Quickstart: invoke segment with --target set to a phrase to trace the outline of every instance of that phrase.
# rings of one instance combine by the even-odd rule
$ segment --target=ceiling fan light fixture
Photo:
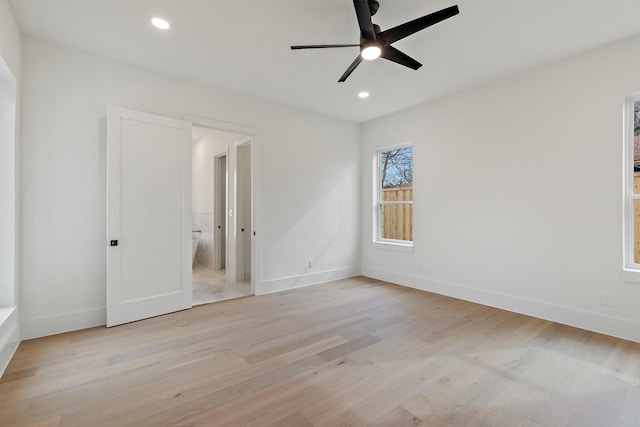
[[[359,98],[364,99],[369,97],[370,96],[369,92],[365,91],[363,91],[358,94]]]
[[[361,52],[361,55],[364,60],[373,60],[381,56],[381,47],[375,44],[371,44],[364,47],[363,48]]]
[[[170,27],[170,23],[166,20],[162,18],[156,17],[155,17],[151,19],[151,23],[157,28],[163,30],[168,30]]]

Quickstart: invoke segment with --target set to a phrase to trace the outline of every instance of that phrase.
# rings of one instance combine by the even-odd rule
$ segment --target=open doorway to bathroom
[[[192,226],[193,306],[251,295],[250,274],[237,275],[238,263],[245,262],[237,257],[239,245],[246,245],[241,231],[239,234],[238,224],[244,225],[247,217],[250,225],[244,228],[248,234],[251,230],[251,215],[246,212],[251,206],[247,204],[247,184],[250,189],[251,175],[250,159],[248,167],[245,151],[239,151],[238,147],[250,145],[251,136],[194,126],[192,137]],[[238,216],[234,211],[238,209]]]

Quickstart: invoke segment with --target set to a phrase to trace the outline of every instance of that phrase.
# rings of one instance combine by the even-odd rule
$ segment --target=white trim
[[[202,127],[233,133],[250,136],[254,136],[260,133],[260,129],[254,126],[222,121],[214,119],[198,116],[188,115],[184,115],[183,120],[191,122],[195,126]]]
[[[10,307],[6,308],[0,308],[0,377],[4,373],[20,343],[20,337],[17,311],[16,307]]]
[[[624,273],[626,271],[640,270],[640,264],[634,263],[634,217],[633,200],[639,199],[640,195],[634,195],[634,106],[635,102],[640,102],[640,94],[636,94],[626,97],[623,112],[623,189],[623,278],[627,281],[638,281],[636,280],[626,280],[633,276]]]
[[[400,252],[411,253],[413,252],[413,242],[407,243],[403,241],[392,241],[381,240],[377,241],[373,241],[372,246],[377,249],[387,250]]]
[[[106,323],[106,307],[100,307],[91,309],[74,311],[60,314],[23,320],[21,324],[22,339],[24,340],[84,329],[99,326],[104,326]]]
[[[622,272],[622,279],[624,282],[635,283],[640,283],[640,270],[636,270],[628,269],[624,268]]]
[[[473,287],[411,274],[402,273],[370,266],[362,266],[362,275],[391,283],[485,305],[592,331],[640,343],[640,322],[630,319],[622,318],[551,303],[481,289]]]
[[[16,310],[16,306],[12,306],[10,307],[0,307],[0,328],[2,328],[4,324],[8,322],[8,320]]]
[[[353,266],[338,269],[328,270],[301,275],[287,277],[265,281],[260,284],[256,295],[260,295],[288,290],[303,287],[314,285],[327,282],[355,277],[360,275],[360,266]]]
[[[10,68],[0,55],[0,95],[2,106],[0,110],[0,232],[2,236],[0,242],[0,307],[10,307],[18,305],[19,241],[19,155],[20,149],[18,141],[19,126],[18,121],[19,113],[18,109],[19,85]]]
[[[414,144],[412,140],[410,140],[405,142],[389,145],[376,148],[376,153],[384,151],[389,151],[394,149],[401,148],[409,146],[413,146]]]
[[[410,201],[382,201],[378,202],[381,204],[388,205],[397,205],[408,204],[413,205],[413,201],[412,200]]]

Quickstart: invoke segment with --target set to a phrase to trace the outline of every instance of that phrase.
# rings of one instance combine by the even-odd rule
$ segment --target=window
[[[16,296],[17,292],[16,283],[16,200],[17,189],[16,180],[16,139],[15,135],[16,129],[16,81],[0,56],[0,237],[0,288],[0,328],[4,320],[12,311],[3,310],[2,307],[12,307],[16,305]]]
[[[376,222],[375,241],[380,242],[410,245],[413,241],[413,145],[404,145],[391,148],[386,148],[377,152],[376,159]]]
[[[626,138],[625,161],[625,204],[626,208],[625,217],[625,268],[640,271],[640,95],[638,95],[627,99],[625,113],[625,128]]]

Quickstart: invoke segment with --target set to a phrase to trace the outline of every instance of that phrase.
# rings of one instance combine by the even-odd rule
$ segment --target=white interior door
[[[113,326],[192,307],[191,229],[191,124],[183,121],[109,106],[107,129],[108,184],[107,195],[108,199],[107,302],[107,326]]]
[[[237,238],[237,269],[236,280],[241,281],[250,280],[251,276],[251,246],[252,224],[252,210],[251,147],[251,142],[238,147],[237,151],[236,186],[236,220],[238,229],[236,234]]]
[[[214,157],[214,216],[214,270],[218,271],[226,269],[227,223],[227,189],[228,185],[227,168],[227,161],[228,157],[225,150],[224,154]]]

